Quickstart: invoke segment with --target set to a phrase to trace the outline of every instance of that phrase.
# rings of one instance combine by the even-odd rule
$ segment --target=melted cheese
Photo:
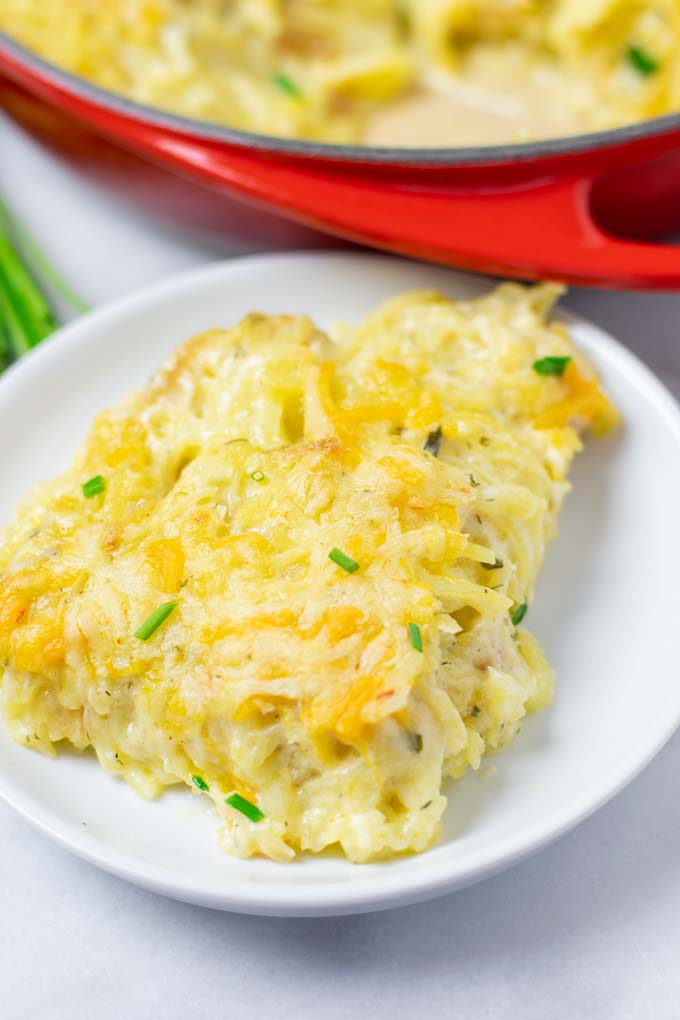
[[[102,766],[148,797],[170,784],[202,780],[221,820],[221,845],[233,855],[266,854],[278,860],[336,845],[355,862],[428,847],[436,839],[444,806],[442,780],[478,766],[484,753],[510,743],[524,715],[550,701],[553,677],[534,638],[511,622],[517,607],[532,600],[533,585],[567,487],[566,472],[581,443],[573,426],[607,428],[617,417],[562,325],[545,321],[558,288],[505,285],[482,299],[457,304],[435,293],[412,293],[387,302],[356,327],[340,326],[328,337],[304,317],[250,315],[231,329],[217,329],[188,341],[171,356],[145,391],[99,416],[69,471],[31,493],[0,542],[0,659],[7,664],[1,696],[10,733],[26,746],[53,754],[62,742],[94,750]],[[154,609],[170,601],[177,607],[147,641],[134,635]],[[572,357],[563,376],[540,376],[531,365],[542,356]],[[257,805],[266,817],[254,823],[225,802],[234,790]],[[81,485],[100,473],[105,492],[85,499]],[[335,548],[360,565],[350,574],[328,556]]]

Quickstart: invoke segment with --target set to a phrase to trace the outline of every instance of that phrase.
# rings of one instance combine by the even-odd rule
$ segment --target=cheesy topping
[[[680,109],[680,3],[676,0],[190,0],[50,0],[0,0],[0,28],[59,66],[146,105],[263,134],[386,145],[479,144],[558,135],[617,126]]]
[[[436,293],[418,292],[391,299],[356,327],[339,326],[326,336],[305,317],[250,315],[236,326],[196,336],[176,350],[145,390],[98,418],[69,471],[32,492],[0,540],[0,659],[5,667],[1,701],[10,734],[28,747],[53,755],[61,743],[94,750],[103,768],[148,797],[177,782],[212,800],[221,822],[220,843],[228,853],[287,859],[336,845],[354,862],[428,848],[436,839],[446,801],[441,781],[478,767],[484,753],[510,744],[525,714],[549,703],[553,680],[537,642],[520,623],[568,484],[567,469],[580,444],[576,428],[607,429],[616,414],[562,324],[546,322],[559,287],[504,285],[481,299],[456,303]]]

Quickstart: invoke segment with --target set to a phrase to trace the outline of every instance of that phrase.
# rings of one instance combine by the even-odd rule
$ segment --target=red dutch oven
[[[290,235],[281,229],[281,218],[342,238],[410,256],[469,269],[528,279],[547,277],[587,285],[647,288],[680,287],[680,249],[650,240],[680,230],[680,113],[614,130],[534,143],[454,149],[386,149],[331,145],[258,136],[145,108],[100,89],[45,62],[0,35],[0,102],[12,116],[51,144],[67,152],[92,173],[121,185],[151,208],[261,244],[290,243]]]

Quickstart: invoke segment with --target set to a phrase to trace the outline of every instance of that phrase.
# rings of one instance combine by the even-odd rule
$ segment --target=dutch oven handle
[[[177,133],[165,125],[135,118],[122,102],[105,104],[84,90],[74,89],[72,80],[27,55],[21,48],[0,39],[0,65],[15,81],[132,151],[195,181],[240,194],[272,210],[349,239],[404,254],[460,267],[525,278],[548,277],[578,283],[663,289],[680,288],[680,247],[623,240],[606,234],[592,219],[590,197],[595,180],[574,174],[534,180],[528,185],[478,189],[420,185],[381,178],[375,171],[357,172],[357,168],[214,143]]]
[[[306,224],[355,241],[403,254],[463,268],[528,279],[541,277],[591,285],[653,289],[680,289],[680,247],[619,239],[604,232],[592,218],[590,198],[595,180],[574,175],[543,178],[528,185],[478,190],[398,184],[366,174],[349,173],[337,164],[302,162],[240,149],[209,148],[159,132],[146,155],[183,174],[220,185],[272,210],[285,213]]]

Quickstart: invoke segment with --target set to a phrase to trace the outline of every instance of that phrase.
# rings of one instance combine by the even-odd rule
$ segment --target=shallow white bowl
[[[578,823],[625,785],[661,747],[680,721],[680,644],[678,640],[680,556],[677,523],[680,500],[680,413],[672,397],[635,357],[592,325],[570,318],[576,341],[595,363],[626,420],[625,428],[609,438],[590,440],[573,473],[574,490],[562,515],[560,539],[551,547],[528,623],[540,638],[558,675],[558,697],[552,709],[527,721],[513,749],[494,759],[493,776],[470,775],[452,787],[440,845],[423,855],[358,867],[333,856],[300,859],[288,866],[261,859],[239,861],[220,854],[215,845],[216,820],[203,798],[174,789],[152,804],[141,801],[125,784],[101,772],[93,757],[64,754],[54,761],[13,744],[0,727],[0,794],[39,829],[90,862],[157,892],[216,908],[264,914],[315,915],[367,911],[424,899],[476,881],[519,860]],[[0,380],[0,520],[4,523],[31,484],[66,467],[95,413],[141,385],[178,342],[207,327],[230,324],[248,311],[309,313],[323,327],[340,318],[355,321],[385,297],[412,287],[435,287],[455,297],[473,296],[490,286],[485,282],[449,271],[382,257],[350,254],[262,256],[213,266],[167,282],[84,317],[33,352]]]

